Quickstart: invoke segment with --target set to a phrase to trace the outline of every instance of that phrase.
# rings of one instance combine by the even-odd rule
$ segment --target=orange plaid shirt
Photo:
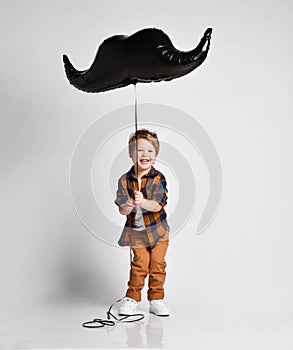
[[[141,191],[145,199],[150,200],[154,200],[162,206],[161,210],[157,212],[153,212],[142,209],[143,218],[146,229],[147,238],[150,246],[154,245],[163,237],[168,237],[169,231],[169,226],[167,222],[167,216],[164,207],[167,202],[167,195],[166,180],[163,174],[153,167],[151,167],[150,171],[141,178]],[[118,181],[118,187],[116,195],[115,203],[119,206],[125,203],[130,198],[134,198],[134,190],[138,190],[138,182],[134,170],[134,165],[127,173],[126,173],[121,176]],[[121,246],[126,246],[130,244],[130,236],[133,231],[137,233],[138,232],[133,230],[135,217],[135,209],[127,216],[125,225],[118,243]]]

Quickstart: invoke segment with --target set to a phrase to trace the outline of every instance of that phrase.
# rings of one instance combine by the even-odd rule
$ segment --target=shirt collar
[[[126,179],[133,178],[137,179],[136,178],[136,176],[134,167],[133,165],[126,175]],[[154,177],[158,174],[157,173],[156,169],[152,166],[148,173],[143,176],[144,177]]]

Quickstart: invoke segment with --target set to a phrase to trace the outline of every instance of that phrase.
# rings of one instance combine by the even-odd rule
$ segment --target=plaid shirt
[[[146,232],[150,246],[152,246],[158,242],[162,237],[168,235],[169,231],[169,227],[166,219],[167,217],[166,213],[163,207],[167,204],[167,195],[166,180],[163,174],[155,169],[154,167],[151,167],[150,171],[141,178],[141,191],[145,199],[155,201],[162,207],[160,211],[156,212],[148,211],[142,208],[143,219],[146,228]],[[134,172],[134,165],[127,173],[122,175],[118,181],[118,188],[115,203],[119,206],[125,203],[130,198],[134,198],[134,190],[138,190],[138,182]],[[125,225],[121,236],[118,242],[119,246],[126,246],[130,244],[130,235],[133,231],[135,216],[135,208],[127,217]]]

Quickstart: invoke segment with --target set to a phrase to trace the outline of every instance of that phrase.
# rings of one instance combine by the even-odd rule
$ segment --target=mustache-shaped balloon
[[[166,81],[169,81],[187,74],[202,64],[206,58],[209,50],[212,29],[208,28],[205,32],[198,45],[195,49],[187,52],[177,50],[173,45],[169,37],[161,30],[154,28],[148,28],[139,31],[130,36],[122,35],[116,35],[105,40],[100,46],[93,63],[89,69],[83,71],[79,71],[75,69],[66,55],[63,55],[65,70],[68,79],[71,84],[82,91],[96,93],[126,86],[130,84]]]

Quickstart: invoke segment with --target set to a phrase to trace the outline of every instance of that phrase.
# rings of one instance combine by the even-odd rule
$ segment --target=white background
[[[223,169],[224,189],[221,207],[211,226],[199,237],[186,228],[172,239],[168,257],[167,301],[171,309],[188,311],[198,317],[220,320],[232,318],[262,320],[293,320],[293,294],[292,151],[292,3],[288,1],[231,1],[72,1],[21,1],[0,1],[1,75],[1,139],[1,242],[0,249],[1,283],[0,308],[3,347],[11,348],[14,340],[17,347],[44,346],[75,346],[68,333],[67,339],[50,336],[51,331],[42,327],[47,310],[61,310],[64,305],[69,305],[70,309],[101,306],[105,307],[124,294],[128,275],[128,252],[103,243],[91,235],[78,219],[70,198],[69,181],[70,160],[77,140],[90,123],[110,111],[133,103],[133,86],[100,94],[85,94],[70,86],[64,74],[62,54],[66,52],[77,69],[89,68],[100,42],[114,34],[130,34],[147,26],[164,29],[178,49],[189,50],[197,44],[206,28],[214,28],[209,56],[202,66],[187,76],[167,83],[138,85],[138,102],[160,103],[176,107],[193,116],[209,133],[219,152]],[[47,343],[33,340],[39,334],[46,334]],[[292,338],[280,350],[293,346]],[[16,328],[16,319],[22,322]]]

